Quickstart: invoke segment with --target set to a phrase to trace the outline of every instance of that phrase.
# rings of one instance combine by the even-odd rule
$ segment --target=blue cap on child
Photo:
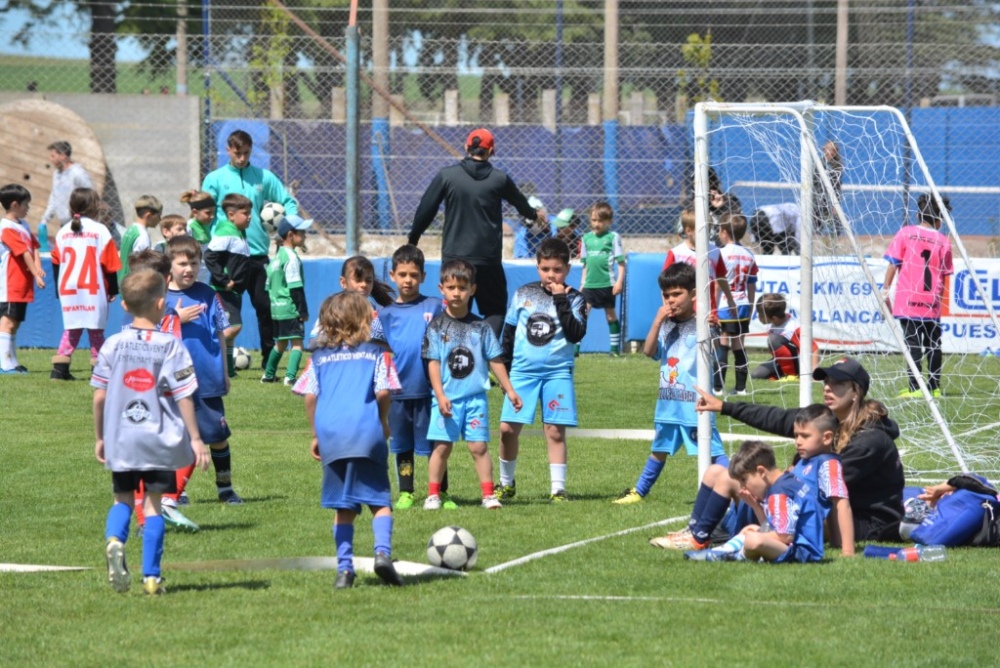
[[[306,220],[299,216],[294,214],[288,214],[282,218],[277,227],[277,233],[279,237],[283,239],[292,231],[303,231],[309,228],[314,223],[313,219]]]

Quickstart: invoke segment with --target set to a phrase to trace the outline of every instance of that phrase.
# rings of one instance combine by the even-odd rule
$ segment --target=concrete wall
[[[43,99],[68,107],[87,121],[100,142],[106,157],[109,175],[113,180],[124,215],[122,222],[129,223],[134,216],[132,204],[139,195],[154,194],[165,203],[164,213],[188,214],[188,208],[178,202],[182,191],[200,186],[200,98],[158,95],[124,95],[52,93],[39,94],[0,92],[0,104],[27,98]],[[45,207],[43,202],[36,215]],[[71,144],[74,138],[65,137]]]

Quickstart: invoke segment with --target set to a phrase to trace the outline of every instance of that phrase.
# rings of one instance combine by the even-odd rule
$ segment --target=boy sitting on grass
[[[823,515],[817,495],[808,484],[776,466],[774,451],[769,445],[758,441],[745,441],[729,464],[729,475],[740,483],[740,498],[753,510],[758,522],[747,526],[735,537],[720,548],[685,552],[685,559],[701,561],[724,561],[761,560],[775,563],[790,562],[816,562],[822,560],[824,552]]]

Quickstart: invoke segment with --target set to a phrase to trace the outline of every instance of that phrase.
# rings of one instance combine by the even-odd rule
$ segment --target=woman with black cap
[[[903,503],[904,474],[899,454],[894,441],[900,434],[898,425],[889,418],[887,408],[879,401],[866,398],[870,384],[870,375],[856,359],[844,357],[827,367],[817,368],[814,373],[814,379],[823,382],[823,403],[833,411],[840,423],[834,448],[840,456],[853,514],[855,539],[859,541],[899,541],[898,525],[904,514]],[[799,409],[788,409],[745,402],[724,402],[700,389],[697,410],[719,412],[762,431],[790,438],[794,438],[794,418]]]

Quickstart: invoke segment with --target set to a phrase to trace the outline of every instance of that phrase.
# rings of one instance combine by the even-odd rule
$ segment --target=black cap
[[[858,361],[852,358],[845,357],[836,361],[828,367],[818,368],[814,371],[813,376],[815,380],[822,381],[828,378],[835,381],[851,381],[857,384],[860,388],[863,396],[867,395],[870,385],[870,375]]]

